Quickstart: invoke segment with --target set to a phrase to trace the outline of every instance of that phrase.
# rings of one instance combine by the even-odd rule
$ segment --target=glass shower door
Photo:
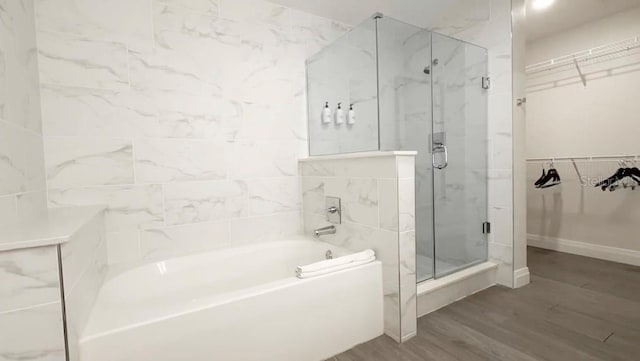
[[[487,260],[487,236],[484,232],[484,224],[487,220],[487,171],[488,167],[487,112],[487,92],[484,88],[483,79],[487,74],[487,53],[486,49],[432,32],[432,130],[430,143],[433,166],[433,206],[435,270],[435,277],[440,277]]]

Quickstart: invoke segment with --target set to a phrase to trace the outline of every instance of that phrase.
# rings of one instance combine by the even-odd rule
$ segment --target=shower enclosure
[[[443,276],[487,260],[487,171],[488,167],[487,114],[487,50],[481,47],[376,14],[315,55],[307,61],[309,150],[311,156],[367,151],[416,150],[416,198],[417,282]],[[343,117],[336,115],[339,102]],[[322,115],[331,112],[331,121]]]

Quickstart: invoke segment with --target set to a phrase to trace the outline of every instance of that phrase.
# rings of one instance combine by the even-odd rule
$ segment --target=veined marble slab
[[[72,235],[86,223],[105,210],[104,206],[85,206],[80,207],[51,208],[38,213],[33,216],[0,229],[0,252],[4,251],[60,244],[67,242]]]
[[[41,306],[0,314],[0,360],[4,361],[15,360],[44,361],[65,361],[63,326],[61,307],[59,301]]]

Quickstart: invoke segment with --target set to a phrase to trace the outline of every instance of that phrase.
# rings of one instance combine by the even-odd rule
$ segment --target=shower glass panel
[[[379,150],[378,127],[377,74],[376,43],[376,19],[369,19],[364,22],[307,60],[307,83],[309,131],[309,155],[324,155]],[[352,125],[345,123],[336,124],[335,113],[339,102],[345,115],[352,103],[356,115],[357,123]],[[331,113],[331,121],[327,123],[322,121],[323,107],[328,103]]]
[[[439,277],[487,260],[487,237],[483,230],[483,224],[487,219],[487,171],[488,167],[487,116],[487,93],[483,86],[483,78],[487,73],[487,53],[486,49],[445,36],[433,32],[432,37],[432,116],[433,132],[432,136],[434,216],[435,262],[435,276]]]
[[[386,17],[378,17],[368,20],[307,61],[310,156],[377,150],[417,150],[415,177],[417,282],[442,276],[487,260],[487,238],[483,231],[487,216],[487,169],[488,165],[487,120],[487,92],[483,87],[488,68],[486,49]],[[333,114],[339,101],[345,112],[352,103],[356,116],[356,124],[322,123],[322,107],[328,101]]]

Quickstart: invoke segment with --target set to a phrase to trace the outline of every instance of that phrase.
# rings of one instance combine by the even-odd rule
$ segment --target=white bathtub
[[[340,256],[349,251],[318,241],[295,240],[273,242],[220,250],[148,264],[111,275],[102,288],[79,346],[81,361],[241,361],[248,360],[271,361],[311,361],[322,360],[383,334],[383,300],[381,263],[377,262],[315,278],[302,280],[294,277],[295,266],[324,259],[327,249]]]

